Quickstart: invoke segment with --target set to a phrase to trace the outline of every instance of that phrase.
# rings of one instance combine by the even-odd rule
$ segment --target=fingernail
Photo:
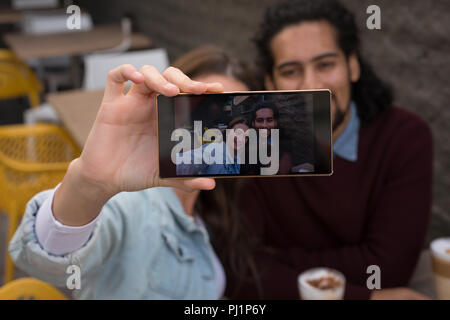
[[[143,76],[140,72],[136,71],[133,73],[133,77],[136,78],[143,78]]]
[[[199,86],[197,85],[207,86],[207,84],[202,82],[197,81],[193,81],[193,84]]]
[[[213,82],[215,83],[211,83],[210,85],[211,87],[215,87],[218,88],[216,87],[223,88],[223,85],[222,84],[218,82]]]
[[[167,89],[171,90],[176,89],[177,89],[179,88],[175,85],[171,83],[167,83],[164,87]]]

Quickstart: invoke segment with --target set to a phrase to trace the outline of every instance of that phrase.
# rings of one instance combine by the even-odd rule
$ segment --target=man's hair
[[[255,108],[252,113],[252,122],[256,121],[257,115],[257,111],[261,110],[262,109],[271,109],[273,113],[273,118],[276,120],[278,120],[279,114],[278,108],[272,104],[266,103],[262,103],[257,105],[256,104]]]
[[[268,75],[272,76],[274,63],[270,45],[271,40],[286,27],[304,22],[325,21],[334,27],[336,34],[336,42],[347,58],[354,52],[360,64],[361,72],[360,78],[356,83],[352,83],[352,100],[356,102],[359,116],[363,125],[369,123],[372,118],[380,112],[391,107],[393,99],[393,94],[391,88],[378,77],[370,65],[361,57],[359,37],[354,15],[336,0],[288,0],[268,8],[259,29],[253,40],[257,46],[258,54],[257,62],[259,69]]]

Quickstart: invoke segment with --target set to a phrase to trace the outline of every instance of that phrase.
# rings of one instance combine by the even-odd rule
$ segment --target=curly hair
[[[271,40],[286,27],[304,22],[319,21],[325,21],[335,28],[337,36],[336,42],[347,58],[352,54],[356,54],[361,70],[360,80],[352,84],[352,98],[356,104],[362,125],[368,124],[378,113],[391,107],[393,100],[392,88],[378,77],[371,66],[362,58],[360,50],[360,41],[354,15],[336,0],[288,0],[267,8],[262,22],[253,40],[257,48],[258,55],[257,62],[258,69],[265,74],[272,75],[274,62],[270,46]]]

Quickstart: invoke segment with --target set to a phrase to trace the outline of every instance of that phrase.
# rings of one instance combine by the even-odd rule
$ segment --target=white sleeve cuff
[[[50,253],[56,255],[64,255],[77,250],[81,248],[88,240],[95,227],[100,214],[92,221],[85,225],[77,227],[69,226],[64,225],[55,219],[52,210],[54,194],[59,186],[59,184],[52,192],[48,198],[42,204],[37,213],[35,230],[38,241],[43,248]]]

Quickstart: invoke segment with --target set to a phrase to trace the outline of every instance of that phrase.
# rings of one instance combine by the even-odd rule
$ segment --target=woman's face
[[[235,152],[239,150],[244,147],[248,140],[248,136],[246,136],[246,133],[249,128],[249,126],[244,123],[238,123],[232,127],[235,136],[233,140],[233,148]],[[227,139],[228,141],[231,139]]]

